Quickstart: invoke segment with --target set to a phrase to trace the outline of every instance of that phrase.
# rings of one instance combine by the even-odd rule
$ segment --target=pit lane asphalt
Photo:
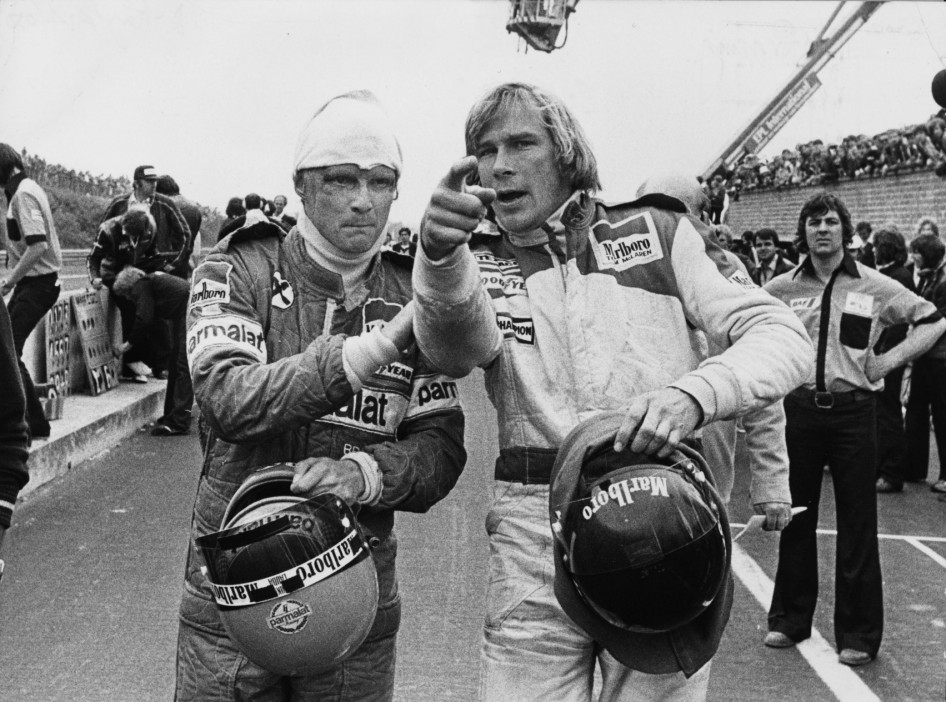
[[[34,492],[20,505],[2,548],[8,569],[0,588],[0,702],[169,701],[173,692],[176,622],[190,514],[200,467],[196,436],[153,438],[144,430]],[[483,393],[480,371],[459,384],[467,416],[468,466],[455,491],[426,515],[398,514],[399,574],[405,613],[399,638],[395,700],[400,702],[475,701],[488,555],[484,523],[496,446],[493,411]],[[903,538],[881,540],[887,623],[886,636],[877,662],[848,672],[879,700],[943,700],[946,605],[943,590],[946,549],[940,541],[921,541],[932,556]],[[713,667],[709,699],[720,702],[839,699],[798,649],[772,650],[760,645],[766,628],[765,611],[737,572],[734,612]],[[946,504],[937,502],[926,485],[910,484],[902,495],[880,495],[881,534],[946,538]],[[830,645],[835,537],[827,532],[819,537],[821,596],[815,625]],[[741,539],[738,545],[768,579],[774,577],[778,537],[760,532]],[[730,517],[735,524],[750,516],[745,460],[742,456]],[[820,524],[825,531],[834,528],[833,496],[826,480]],[[826,661],[838,667],[829,651]]]

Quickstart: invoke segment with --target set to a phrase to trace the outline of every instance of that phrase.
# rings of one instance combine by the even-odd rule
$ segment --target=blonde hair
[[[555,145],[560,171],[567,179],[572,188],[595,192],[601,188],[596,159],[589,142],[577,120],[559,98],[531,84],[512,82],[495,87],[473,105],[468,115],[465,130],[467,155],[475,155],[477,141],[492,120],[498,116],[508,113],[515,106],[524,105],[536,108]]]

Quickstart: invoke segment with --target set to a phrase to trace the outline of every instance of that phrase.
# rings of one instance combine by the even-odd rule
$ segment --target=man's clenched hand
[[[467,156],[454,164],[433,192],[421,223],[420,240],[426,255],[432,260],[438,260],[446,256],[457,247],[468,242],[471,233],[485,217],[488,205],[497,197],[494,190],[476,186],[467,186],[464,190],[464,178],[477,169],[476,156]]]

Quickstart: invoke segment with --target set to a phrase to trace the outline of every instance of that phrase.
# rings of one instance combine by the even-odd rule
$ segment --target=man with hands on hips
[[[731,578],[708,612],[682,628],[665,634],[632,634],[642,657],[619,661],[565,615],[552,592],[552,535],[548,520],[549,477],[561,441],[576,424],[602,411],[623,408],[625,419],[615,438],[615,449],[665,456],[707,422],[741,415],[777,400],[805,380],[814,358],[808,335],[788,308],[746,280],[705,237],[705,225],[688,216],[681,201],[659,194],[611,207],[592,196],[600,187],[594,155],[577,121],[560,99],[528,84],[511,83],[497,86],[473,106],[466,123],[467,157],[456,163],[436,189],[424,216],[414,272],[415,332],[422,351],[441,371],[458,377],[481,365],[498,416],[500,453],[496,463],[494,497],[487,519],[492,556],[481,662],[481,690],[484,700],[590,700],[596,661],[602,670],[602,699],[704,700],[710,665],[731,605]],[[702,361],[692,328],[701,329],[725,351]]]
[[[396,638],[400,620],[400,600],[395,570],[397,543],[393,530],[395,510],[424,512],[450,491],[465,465],[464,422],[454,381],[432,370],[412,340],[411,259],[381,250],[386,224],[402,170],[400,147],[384,111],[371,92],[358,91],[335,97],[317,111],[299,137],[292,176],[304,210],[288,235],[276,222],[257,219],[222,239],[194,272],[188,314],[187,347],[195,394],[204,426],[204,465],[195,505],[192,532],[194,539],[219,529],[226,506],[245,478],[258,468],[277,463],[295,464],[294,493],[309,496],[330,491],[354,506],[378,572],[379,596],[374,624],[363,644],[340,664],[318,674],[279,676],[249,661],[226,634],[193,550],[187,561],[177,660],[177,700],[389,701],[393,698]]]

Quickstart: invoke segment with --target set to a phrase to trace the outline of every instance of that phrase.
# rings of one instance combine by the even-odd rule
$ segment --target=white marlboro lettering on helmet
[[[662,259],[664,255],[659,237],[650,212],[643,212],[616,223],[598,222],[589,231],[589,237],[599,270],[612,269],[616,271],[622,271],[635,266]],[[596,227],[601,224],[608,225],[612,231],[621,228],[630,223],[638,228],[642,222],[646,227],[646,231],[632,234],[614,239],[599,241],[594,232]]]
[[[447,376],[440,375],[418,377],[415,384],[410,404],[405,418],[413,418],[428,413],[450,409],[459,408],[460,404],[457,384],[455,380]]]
[[[196,320],[187,330],[187,356],[191,366],[195,359],[211,348],[224,346],[231,350],[247,353],[262,363],[266,363],[267,355],[262,326],[253,321],[236,315],[225,315],[214,317],[206,317]]]
[[[667,477],[657,476],[641,476],[611,483],[606,490],[596,488],[590,499],[590,503],[583,508],[582,513],[585,520],[589,520],[597,511],[612,500],[616,501],[621,507],[634,503],[633,493],[641,491],[647,492],[654,497],[669,497]]]
[[[497,324],[503,334],[504,338],[512,338],[521,343],[532,345],[535,343],[534,324],[532,318],[517,318],[505,313],[497,313]]]
[[[247,583],[224,585],[208,582],[214,599],[218,605],[229,607],[246,606],[268,601],[288,594],[281,584],[285,581],[291,579],[296,583],[302,583],[292,591],[307,587],[330,577],[355,561],[363,553],[363,546],[356,540],[359,532],[351,530],[344,538],[327,550],[304,563],[272,576]],[[272,588],[272,596],[264,598],[252,598],[251,594],[264,588]]]
[[[322,416],[319,421],[387,435],[394,435],[408,405],[408,399],[399,393],[364,387],[349,400],[349,402],[332,413]]]
[[[757,289],[758,287],[752,279],[745,273],[740,270],[738,270],[728,277],[728,281],[739,287],[746,289]]]
[[[206,262],[197,268],[194,274],[194,282],[191,288],[189,303],[189,309],[199,309],[213,305],[225,304],[230,302],[230,274],[233,267],[230,263],[216,262]]]

